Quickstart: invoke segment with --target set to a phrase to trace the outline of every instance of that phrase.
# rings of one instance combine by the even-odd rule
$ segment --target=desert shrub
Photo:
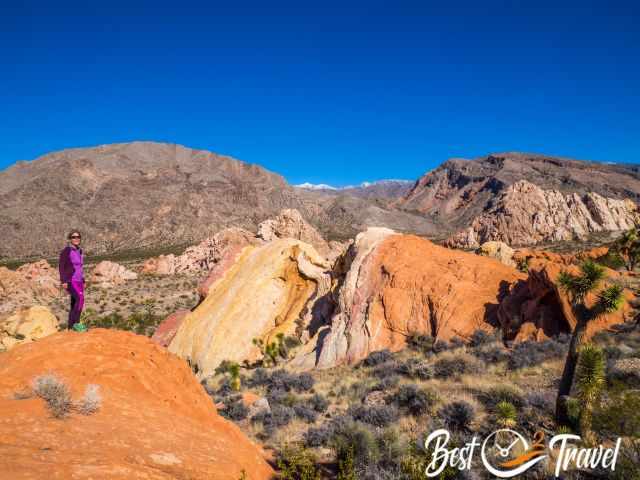
[[[388,378],[394,376],[401,372],[402,364],[397,360],[391,360],[386,362],[376,365],[372,372],[372,375],[377,378],[382,379]]]
[[[437,395],[433,392],[418,388],[416,385],[403,385],[396,394],[392,396],[392,397],[400,408],[416,416],[422,415],[427,413],[431,410],[438,400]]]
[[[83,396],[77,403],[76,408],[81,414],[85,415],[89,415],[94,413],[98,411],[101,405],[102,399],[99,390],[99,386],[94,384],[90,384],[86,386],[85,391]]]
[[[567,347],[561,342],[552,339],[541,342],[528,341],[516,344],[511,353],[508,363],[509,369],[517,369],[536,366],[547,360],[564,357],[567,351]]]
[[[454,401],[443,406],[439,411],[439,415],[444,423],[449,429],[462,432],[470,430],[470,427],[475,418],[475,409],[470,403],[463,401]]]
[[[454,378],[464,374],[475,373],[479,371],[479,367],[477,361],[473,361],[472,357],[461,355],[453,355],[438,359],[434,365],[434,377],[441,379]]]
[[[501,345],[497,344],[488,344],[478,348],[473,349],[471,353],[475,356],[481,360],[486,363],[493,364],[500,362],[505,361],[510,359],[510,354],[508,350]]]
[[[603,348],[607,360],[609,361],[619,359],[625,356],[623,351],[619,346],[615,345],[608,345]]]
[[[315,455],[311,452],[299,446],[292,447],[287,445],[283,449],[279,454],[276,462],[280,473],[279,477],[283,480],[320,480],[320,471],[317,465],[317,461]]]
[[[640,480],[640,471],[638,467],[640,463],[640,397],[636,390],[620,384],[612,387],[606,394],[606,400],[593,411],[593,428],[601,436],[610,441],[615,441],[618,437],[622,437],[623,441],[620,451],[620,457],[616,466],[615,474],[610,472],[610,478],[617,480]]]
[[[329,401],[321,394],[317,393],[312,396],[309,400],[310,405],[313,410],[319,413],[323,413],[326,412],[329,406]]]
[[[219,413],[223,416],[231,420],[235,421],[239,421],[245,419],[249,413],[249,409],[245,405],[242,400],[241,394],[236,396],[230,397],[225,400],[225,408],[220,410]]]
[[[523,408],[526,404],[526,400],[523,392],[518,387],[504,384],[506,385],[497,385],[490,388],[486,391],[479,394],[480,401],[490,410],[495,411],[497,405],[501,402],[507,402],[513,405],[517,408]]]
[[[550,392],[535,392],[528,394],[525,398],[525,402],[532,407],[542,412],[551,413],[554,411],[555,405],[555,395]]]
[[[271,411],[266,411],[259,412],[250,419],[254,423],[262,423],[266,434],[271,435],[275,430],[288,424],[296,415],[295,411],[293,408],[283,405],[276,404],[271,406]]]
[[[396,477],[405,480],[424,480],[426,477],[425,472],[427,467],[433,459],[433,451],[424,451],[421,442],[413,442],[400,458],[400,469],[402,476]],[[462,480],[466,471],[461,471],[454,467],[447,465],[437,478],[439,480]]]
[[[308,423],[313,423],[316,421],[318,414],[315,410],[305,405],[298,404],[293,406],[294,411],[297,417],[303,420]]]
[[[415,379],[427,380],[433,378],[434,374],[434,369],[428,362],[414,358],[410,358],[404,363],[398,364],[398,372],[410,378]]]
[[[470,339],[470,346],[475,348],[494,342],[496,339],[496,337],[487,331],[480,329],[475,330]]]
[[[446,341],[442,340],[437,340],[433,343],[432,350],[435,353],[440,353],[448,350],[453,347]]]
[[[249,387],[254,387],[265,386],[269,381],[270,377],[269,373],[265,368],[259,367],[254,370],[252,375],[248,382]]]
[[[450,344],[451,348],[455,349],[456,348],[461,348],[465,346],[466,346],[466,342],[461,338],[457,336],[450,340]]]
[[[135,312],[127,317],[115,312],[103,316],[99,316],[94,312],[83,317],[83,321],[89,328],[103,328],[116,329],[134,332],[141,335],[151,336],[159,324],[163,319],[163,317],[154,313],[152,309],[146,307],[141,311]],[[122,305],[126,305],[126,302],[121,302]]]
[[[416,333],[415,332],[408,335],[407,340],[407,345],[412,349],[418,351],[424,352],[431,351],[434,341],[433,337],[427,335]]]
[[[384,391],[393,389],[399,384],[400,378],[396,375],[392,375],[394,376],[387,377],[383,379],[373,387],[369,391],[376,390],[380,390]]]
[[[276,370],[271,373],[262,368],[257,368],[249,380],[248,385],[252,387],[266,386],[267,391],[278,390],[282,390],[287,392],[292,390],[300,392],[308,391],[313,388],[315,381],[311,374],[307,373],[296,374],[288,372],[283,369]]]
[[[219,399],[224,398],[235,393],[232,385],[230,377],[224,377],[220,382],[217,389],[215,391],[216,398]]]
[[[334,429],[329,425],[324,424],[317,427],[311,427],[304,433],[303,438],[304,444],[308,447],[317,447],[324,446],[328,445],[334,433]]]
[[[392,353],[387,349],[376,351],[370,353],[363,361],[363,365],[370,367],[382,364],[392,359]]]
[[[50,411],[55,418],[64,418],[69,414],[73,405],[70,391],[66,384],[56,376],[51,374],[37,376],[32,383],[32,387],[33,393],[45,401]]]
[[[393,406],[385,405],[375,405],[371,406],[363,405],[353,405],[348,410],[348,414],[352,416],[355,420],[361,421],[361,422],[379,427],[384,427],[397,420],[399,416],[397,409]]]
[[[330,444],[335,453],[336,459],[339,463],[351,463],[351,468],[345,470],[344,474],[348,474],[357,469],[362,469],[369,465],[376,463],[380,455],[378,443],[373,432],[364,425],[358,422],[349,422],[338,429],[334,431]]]

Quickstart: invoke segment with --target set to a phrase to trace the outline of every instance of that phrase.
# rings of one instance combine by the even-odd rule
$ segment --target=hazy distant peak
[[[314,184],[307,182],[304,183],[303,184],[294,185],[295,187],[314,190],[337,190],[337,188],[326,184]]]
[[[370,181],[364,181],[357,185],[348,185],[340,187],[336,187],[326,184],[314,184],[307,182],[300,184],[294,186],[301,188],[315,190],[346,190],[360,188],[366,188],[374,186],[378,186],[400,184],[413,184],[415,181],[400,179],[382,179],[384,180]]]

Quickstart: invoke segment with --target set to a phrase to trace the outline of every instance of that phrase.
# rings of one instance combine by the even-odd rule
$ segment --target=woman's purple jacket
[[[68,245],[61,251],[59,261],[59,271],[61,283],[70,283],[71,281],[82,282],[84,281],[83,270],[83,253],[81,248],[77,249]]]

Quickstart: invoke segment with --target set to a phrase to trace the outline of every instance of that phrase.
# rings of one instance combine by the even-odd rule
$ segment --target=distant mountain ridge
[[[456,246],[475,247],[486,240],[501,240],[514,245],[528,245],[551,241],[580,239],[593,232],[626,229],[637,221],[634,205],[640,200],[640,170],[639,165],[607,164],[516,152],[505,152],[472,160],[450,159],[418,180],[409,193],[394,204],[398,209],[421,213],[444,231],[453,233],[467,229],[451,238],[449,243]]]
[[[634,205],[640,200],[640,169],[635,165],[605,164],[523,153],[493,154],[473,160],[451,159],[415,181],[380,181],[339,189],[290,186],[283,177],[258,166],[221,155],[178,145],[150,142],[136,142],[65,150],[48,154],[30,162],[18,162],[0,173],[0,253],[3,258],[54,256],[64,244],[70,227],[82,229],[87,250],[94,253],[197,243],[225,227],[236,226],[254,231],[259,223],[287,208],[296,209],[328,239],[347,239],[369,226],[385,226],[400,232],[413,233],[471,248],[488,238],[526,244],[557,240],[546,234],[562,221],[578,227],[563,230],[563,237],[579,237],[586,232],[623,228],[635,221]],[[513,188],[516,183],[523,181],[535,187]]]
[[[86,248],[95,253],[197,242],[228,226],[236,226],[254,230],[259,223],[286,208],[296,208],[328,238],[348,238],[370,224],[388,224],[398,229],[428,233],[430,226],[420,215],[391,211],[384,202],[375,202],[352,196],[334,198],[292,187],[283,177],[261,167],[218,154],[177,145],[151,142],[134,142],[64,150],[45,155],[29,162],[18,162],[0,173],[0,224],[5,227],[0,232],[0,257],[54,256],[64,244],[67,231],[73,227],[84,231]]]

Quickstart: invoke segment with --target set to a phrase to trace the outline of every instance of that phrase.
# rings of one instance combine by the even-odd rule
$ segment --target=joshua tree
[[[615,285],[607,286],[597,294],[597,301],[589,308],[585,303],[588,293],[596,293],[605,275],[604,268],[589,260],[580,265],[581,272],[578,276],[563,270],[557,279],[560,288],[567,292],[577,322],[571,339],[558,392],[556,404],[556,420],[559,425],[569,425],[570,423],[567,411],[567,401],[573,382],[580,348],[583,344],[588,323],[604,314],[613,312],[619,309],[624,301],[622,287]]]
[[[602,349],[592,344],[586,344],[580,349],[579,358],[576,375],[576,387],[578,400],[580,404],[580,413],[579,420],[581,433],[586,442],[590,444],[594,444],[594,435],[591,427],[593,410],[595,405],[600,397],[603,388],[605,384],[605,356]]]
[[[613,250],[618,252],[625,262],[625,265],[628,271],[633,271],[640,258],[640,236],[637,228],[633,228],[623,234],[615,243],[613,247]]]

